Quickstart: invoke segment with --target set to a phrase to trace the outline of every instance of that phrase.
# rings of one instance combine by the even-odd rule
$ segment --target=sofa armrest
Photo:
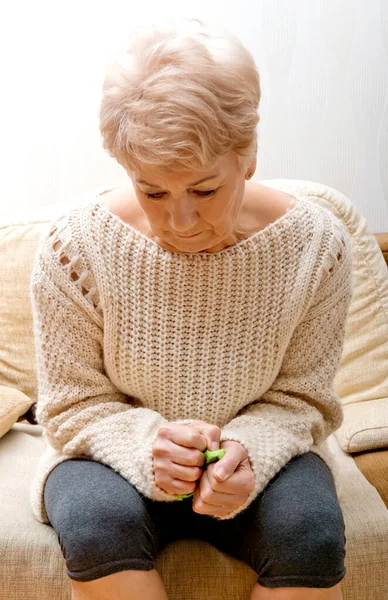
[[[385,232],[381,233],[375,233],[373,234],[379,246],[384,258],[387,265],[388,267],[388,232]]]
[[[379,449],[362,452],[352,454],[354,460],[357,466],[366,478],[377,490],[388,509],[388,449]]]

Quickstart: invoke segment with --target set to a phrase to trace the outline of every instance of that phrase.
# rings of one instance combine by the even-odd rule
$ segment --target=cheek
[[[219,223],[221,225],[226,223],[227,224],[234,219],[239,209],[239,205],[240,203],[237,197],[237,190],[233,188],[227,192],[223,193],[208,213],[209,219],[212,219],[215,223]]]
[[[138,201],[144,213],[147,217],[149,221],[156,224],[158,223],[162,224],[165,217],[163,209],[155,204],[153,204],[147,199],[143,199]]]
[[[136,194],[136,196],[138,204],[145,214],[146,215],[152,215],[152,211],[150,208],[149,202],[147,200],[144,196],[140,194]]]

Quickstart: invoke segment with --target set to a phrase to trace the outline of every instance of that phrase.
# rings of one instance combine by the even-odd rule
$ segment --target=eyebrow
[[[218,174],[212,174],[214,175],[208,176],[190,184],[188,185],[190,186],[194,186],[199,184],[207,180],[216,178],[220,175]],[[138,184],[139,183],[145,184],[151,187],[162,189],[160,186],[153,184],[151,184],[143,180],[136,180]]]

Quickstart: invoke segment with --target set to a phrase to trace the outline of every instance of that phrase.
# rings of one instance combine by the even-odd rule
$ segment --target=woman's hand
[[[220,447],[226,451],[223,458],[219,461],[208,465],[207,469],[202,475],[199,486],[196,490],[193,499],[193,509],[196,513],[222,517],[226,516],[237,508],[243,505],[254,488],[255,482],[255,477],[251,467],[246,449],[238,441],[223,441]],[[221,468],[227,477],[223,480],[218,474]]]
[[[155,481],[158,486],[169,494],[189,494],[195,491],[198,481],[203,474],[202,468],[205,463],[204,450],[214,450],[219,449],[219,442],[221,434],[221,428],[199,420],[189,424],[168,423],[159,427],[156,439],[152,449]]]

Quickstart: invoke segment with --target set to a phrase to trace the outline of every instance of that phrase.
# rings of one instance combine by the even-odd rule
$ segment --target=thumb
[[[222,459],[217,462],[213,472],[213,474],[218,481],[224,481],[230,477],[236,470],[245,457],[246,451],[244,447],[237,441],[224,441],[222,445],[226,452]]]
[[[240,462],[240,458],[236,455],[232,456],[227,452],[222,459],[218,461],[213,471],[213,474],[218,481],[224,481],[230,477],[234,473],[238,466]]]

